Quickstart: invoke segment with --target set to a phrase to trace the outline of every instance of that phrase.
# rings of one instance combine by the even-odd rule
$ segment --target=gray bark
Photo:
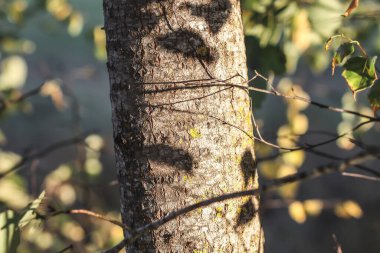
[[[245,90],[224,86],[214,80],[233,79],[227,81],[241,84],[247,75],[244,43],[239,1],[233,0],[104,0],[105,29],[107,36],[108,68],[110,78],[117,174],[120,185],[121,211],[124,224],[133,227],[138,227],[162,217],[169,212],[204,199],[229,192],[258,187],[254,162],[250,105],[249,96]],[[234,200],[209,206],[183,216],[144,236],[128,247],[129,252],[262,252],[262,236],[259,218],[257,214],[258,200],[248,198]]]

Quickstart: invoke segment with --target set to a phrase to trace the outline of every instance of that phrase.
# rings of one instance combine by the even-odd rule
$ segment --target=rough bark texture
[[[167,213],[192,203],[229,192],[256,187],[257,182],[253,154],[252,128],[250,114],[249,97],[246,91],[221,85],[216,79],[222,80],[234,77],[227,82],[241,84],[243,79],[235,75],[247,76],[245,52],[239,0],[104,0],[105,29],[107,36],[108,68],[110,77],[117,173],[120,184],[122,217],[124,223],[132,227],[137,227],[162,217]],[[239,199],[213,205],[188,214],[168,223],[142,238],[128,248],[129,252],[262,252],[262,236],[259,218],[255,211],[258,207],[258,199]]]

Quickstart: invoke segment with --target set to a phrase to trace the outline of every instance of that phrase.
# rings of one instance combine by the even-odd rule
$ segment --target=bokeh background
[[[108,80],[106,67],[105,36],[103,30],[102,2],[98,0],[71,1],[67,0],[0,0],[0,100],[9,102],[0,112],[0,173],[8,170],[24,157],[60,141],[82,135],[86,145],[79,143],[64,146],[46,155],[29,161],[18,171],[0,179],[0,211],[10,209],[20,212],[45,189],[49,207],[58,210],[85,208],[119,220],[119,199],[113,150],[111,115]],[[319,102],[372,115],[366,92],[359,93],[355,101],[337,67],[335,75],[331,76],[331,52],[325,52],[324,43],[331,35],[342,34],[361,43],[369,55],[380,55],[380,5],[378,1],[363,0],[358,9],[348,18],[341,17],[350,2],[335,0],[242,0],[248,66],[252,77],[255,70],[274,81],[272,85],[281,92],[310,98]],[[262,197],[261,217],[265,232],[267,253],[306,252],[337,252],[333,234],[341,245],[343,252],[380,252],[379,181],[372,181],[338,175],[330,175],[316,180],[290,185]],[[252,92],[255,118],[265,139],[281,146],[291,147],[301,143],[313,144],[346,132],[361,122],[360,118],[325,110],[302,103]],[[17,252],[57,252],[72,245],[66,252],[95,252],[113,245],[123,238],[121,229],[106,222],[84,216],[60,215],[41,222],[29,224],[23,228],[21,242]],[[304,170],[309,170],[332,161],[325,157],[300,151],[258,164],[262,182]],[[370,124],[336,142],[319,147],[318,151],[344,158],[361,150],[348,139],[354,138],[369,145],[379,145],[380,125]],[[264,157],[277,152],[273,148],[256,143],[257,157]],[[253,86],[267,88],[267,80],[255,79]],[[29,91],[36,91],[34,95],[17,103],[17,98]],[[379,163],[369,163],[367,166],[380,173]]]

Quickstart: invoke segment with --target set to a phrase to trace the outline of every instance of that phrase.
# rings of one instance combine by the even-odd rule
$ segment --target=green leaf
[[[357,92],[364,90],[372,86],[377,79],[377,73],[376,75],[375,65],[377,57],[375,56],[370,59],[369,58],[356,56],[349,59],[347,61],[343,66],[346,69],[342,73],[342,75],[345,79],[348,85],[355,96]]]
[[[311,24],[312,30],[319,34],[323,38],[327,38],[331,36],[341,25],[342,20],[336,18],[341,14],[342,6],[340,2],[336,0],[315,0],[308,9],[309,11],[309,19]],[[334,22],[330,21],[334,20]]]
[[[372,109],[375,114],[380,108],[380,85],[379,83],[375,85],[371,88],[371,89],[368,95],[368,98]]]
[[[20,228],[21,228],[28,224],[29,222],[38,218],[37,208],[40,207],[40,206],[45,198],[45,191],[43,191],[40,195],[39,197],[29,204],[21,214],[20,216],[20,220],[18,223]]]
[[[345,64],[345,63],[351,55],[355,52],[355,48],[353,44],[351,43],[343,43],[343,44],[339,46],[339,47],[335,52],[332,61],[332,75],[334,75],[335,66],[338,65]]]
[[[18,228],[18,219],[14,211],[10,210],[8,210],[1,213],[0,214],[0,253],[16,253],[17,248],[20,242],[20,231]]]

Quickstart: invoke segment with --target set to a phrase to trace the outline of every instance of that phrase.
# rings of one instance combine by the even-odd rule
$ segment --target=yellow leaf
[[[57,193],[58,195],[58,197],[63,204],[67,206],[72,205],[75,201],[77,197],[76,198],[76,194],[75,190],[72,185],[68,184],[64,184],[60,186]]]
[[[293,134],[291,129],[289,125],[283,125],[278,129],[277,136],[277,142],[279,146],[286,148],[291,148],[295,146],[294,140],[297,138],[293,135]]]
[[[84,165],[85,169],[86,172],[90,175],[94,176],[99,175],[102,171],[103,167],[101,162],[97,159],[93,158],[90,158],[86,160]]]
[[[334,210],[336,215],[341,218],[347,218],[345,219],[352,218],[358,218],[362,217],[363,213],[362,209],[361,208],[358,203],[355,202],[350,200],[351,201],[346,201],[335,206]]]
[[[265,178],[269,179],[273,179],[277,177],[279,164],[277,162],[273,161],[267,161],[262,163],[261,163],[259,168],[260,170],[260,174],[264,176]]]
[[[300,135],[305,134],[308,129],[308,119],[306,115],[302,114],[298,114],[294,116],[294,117],[291,121],[292,129],[294,134]]]
[[[106,60],[107,56],[106,49],[106,35],[104,30],[102,30],[100,26],[96,26],[93,30],[93,36],[95,47],[95,57],[99,60]]]
[[[72,12],[72,7],[68,4],[66,0],[48,0],[46,3],[47,10],[56,18],[59,20],[63,20],[67,18]]]
[[[90,148],[96,151],[100,151],[103,147],[104,145],[104,141],[102,137],[100,135],[92,134],[93,135],[89,135],[85,140],[85,141],[89,148]]]
[[[27,76],[27,72],[28,70],[27,65],[25,61],[22,57],[18,56],[10,56],[2,61],[0,65],[0,90],[14,89],[19,88],[23,86],[26,80]]]
[[[303,150],[299,150],[297,151],[289,152],[284,154],[282,157],[282,158],[286,164],[291,165],[298,168],[302,165],[305,160],[305,153]]]
[[[294,198],[295,194],[296,195],[298,187],[298,183],[291,183],[278,188],[278,192],[285,198]],[[288,176],[293,174],[297,172],[297,168],[296,168],[293,166],[284,164],[279,167],[277,175],[278,178]]]
[[[0,149],[0,173],[7,171],[10,169],[19,162],[22,158],[21,156],[15,153],[11,152],[1,151]]]
[[[307,214],[311,216],[316,216],[320,214],[323,208],[323,201],[315,199],[313,200],[308,200],[304,201],[304,208]]]
[[[15,209],[19,209],[23,208],[27,205],[30,200],[29,196],[27,195],[25,190],[23,186],[18,185],[14,182],[13,181],[6,178],[7,179],[2,179],[0,182],[0,203],[2,203],[11,208]]]
[[[71,221],[67,221],[63,223],[62,231],[63,235],[69,239],[75,241],[75,242],[79,242],[83,240],[85,235],[85,233],[81,226],[75,222]]]
[[[296,201],[291,204],[290,204],[288,209],[290,217],[296,222],[299,223],[303,223],[307,220],[306,219],[307,216],[303,205],[300,201]]]
[[[292,40],[293,42],[300,51],[303,52],[310,47],[312,41],[311,39],[313,36],[310,23],[309,22],[308,13],[305,9],[301,9],[295,16],[293,22],[293,29]]]
[[[359,218],[361,217],[363,213],[361,208],[358,203],[357,203],[353,201],[346,201],[343,203],[343,207],[350,216],[354,218]]]
[[[78,12],[73,12],[70,16],[68,28],[68,33],[73,37],[79,36],[82,31],[84,23],[84,20],[82,14]]]
[[[59,80],[50,80],[46,82],[45,82],[43,86],[41,87],[40,94],[44,96],[50,96],[55,106],[58,110],[62,110],[66,108],[67,106],[63,93],[61,89]]]
[[[348,139],[353,136],[351,132],[350,134],[348,134],[344,137],[343,138],[339,138],[336,142],[339,147],[346,150],[350,150],[354,148],[355,145]],[[345,133],[349,133],[353,127],[353,125],[352,121],[343,121],[338,125],[337,130],[338,134],[340,135]]]

